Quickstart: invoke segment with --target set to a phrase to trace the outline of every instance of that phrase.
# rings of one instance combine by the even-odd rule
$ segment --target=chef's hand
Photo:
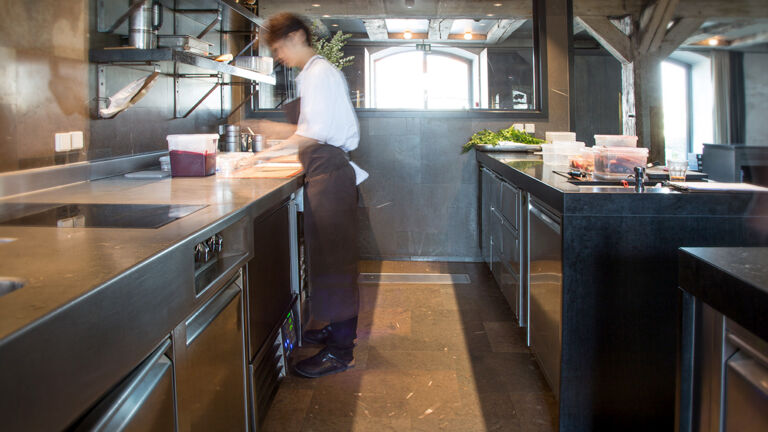
[[[257,120],[245,120],[240,123],[241,130],[245,131],[250,128],[255,134],[261,134],[265,140],[283,140],[293,135],[296,130],[296,125],[288,123],[278,122],[262,119]]]

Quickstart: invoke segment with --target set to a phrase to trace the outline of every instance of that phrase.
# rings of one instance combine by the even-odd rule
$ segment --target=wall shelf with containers
[[[139,29],[150,35],[151,42],[139,40],[144,47],[127,46],[90,49],[89,61],[98,65],[96,72],[98,108],[96,112],[96,118],[114,118],[101,114],[101,109],[107,106],[109,99],[107,92],[107,69],[111,66],[133,67],[140,66],[151,66],[154,71],[173,78],[174,108],[173,118],[186,118],[200,106],[214,91],[223,86],[243,85],[250,87],[250,91],[237,106],[232,108],[228,115],[235,113],[257,93],[261,84],[273,85],[277,82],[271,71],[250,69],[239,65],[248,64],[250,57],[244,56],[258,39],[258,27],[263,26],[264,21],[243,5],[231,0],[209,0],[189,2],[149,0],[134,0],[119,5],[103,1],[97,2],[97,29],[103,33],[129,34],[129,41],[135,45],[136,24],[130,22],[143,12],[147,15],[147,22],[138,25]],[[219,51],[224,51],[225,38],[234,35],[250,36],[248,41],[237,54],[226,59],[215,59],[216,55],[209,55],[206,45],[214,45],[201,39],[214,29],[219,33]],[[173,13],[173,33],[177,32],[177,14],[185,16],[205,27],[196,36],[184,35],[157,35],[158,29],[162,26],[164,9]],[[212,87],[190,107],[183,108],[181,102],[181,78],[216,79]],[[245,19],[251,30],[226,29],[222,13],[226,7]],[[158,47],[158,40],[171,42],[171,47]],[[246,82],[232,82],[230,77],[240,77]],[[215,17],[210,21],[199,18],[207,15]],[[221,118],[225,117],[223,97]],[[198,48],[188,46],[196,43]],[[131,27],[124,25],[127,20]],[[189,3],[195,7],[185,7]]]

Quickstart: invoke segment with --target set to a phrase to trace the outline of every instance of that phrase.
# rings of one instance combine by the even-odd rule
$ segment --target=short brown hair
[[[268,45],[272,45],[276,42],[287,37],[290,34],[296,31],[303,31],[306,37],[306,41],[307,45],[311,45],[311,33],[310,29],[302,17],[288,12],[283,12],[273,16],[266,22],[266,41]]]

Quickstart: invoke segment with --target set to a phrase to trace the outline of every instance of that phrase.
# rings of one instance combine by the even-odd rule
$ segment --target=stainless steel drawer
[[[520,247],[519,236],[517,232],[513,230],[509,223],[504,220],[500,231],[502,237],[501,242],[502,260],[504,264],[517,273],[520,274]]]
[[[521,298],[520,297],[520,278],[519,273],[517,273],[501,262],[499,270],[500,274],[498,282],[500,289],[505,297],[510,307],[514,312],[516,317],[519,317],[520,313]]]
[[[500,211],[503,217],[511,224],[512,227],[516,232],[519,228],[519,219],[520,199],[521,197],[520,190],[513,186],[505,182],[501,182],[500,191]]]

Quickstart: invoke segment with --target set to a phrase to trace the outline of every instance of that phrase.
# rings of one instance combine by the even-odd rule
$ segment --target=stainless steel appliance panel
[[[513,186],[505,182],[501,182],[500,187],[500,211],[502,215],[511,225],[515,231],[519,229],[519,220],[520,190]]]
[[[739,351],[728,360],[726,374],[725,426],[724,430],[730,432],[749,432],[768,431],[768,367],[745,351]]]
[[[490,196],[492,186],[491,184],[494,180],[493,176],[489,170],[483,168],[481,171],[481,196],[480,200],[481,204],[481,248],[483,257],[486,263],[490,265],[490,238],[491,234],[489,228],[490,213],[492,206]]]
[[[242,270],[228,282],[205,304],[174,330],[174,348],[177,376],[177,389],[179,420],[179,431],[199,430],[203,431],[222,430],[232,431],[246,430],[245,364],[242,292]]]
[[[539,203],[534,198],[530,198],[528,210],[529,216],[529,243],[530,247],[529,258],[529,331],[531,348],[557,398],[559,396],[560,369],[562,332],[562,238],[560,217]]]
[[[166,353],[172,344],[168,339],[96,407],[73,430],[78,431],[171,432],[175,430],[176,422],[176,415],[174,399],[173,370],[171,362]]]

